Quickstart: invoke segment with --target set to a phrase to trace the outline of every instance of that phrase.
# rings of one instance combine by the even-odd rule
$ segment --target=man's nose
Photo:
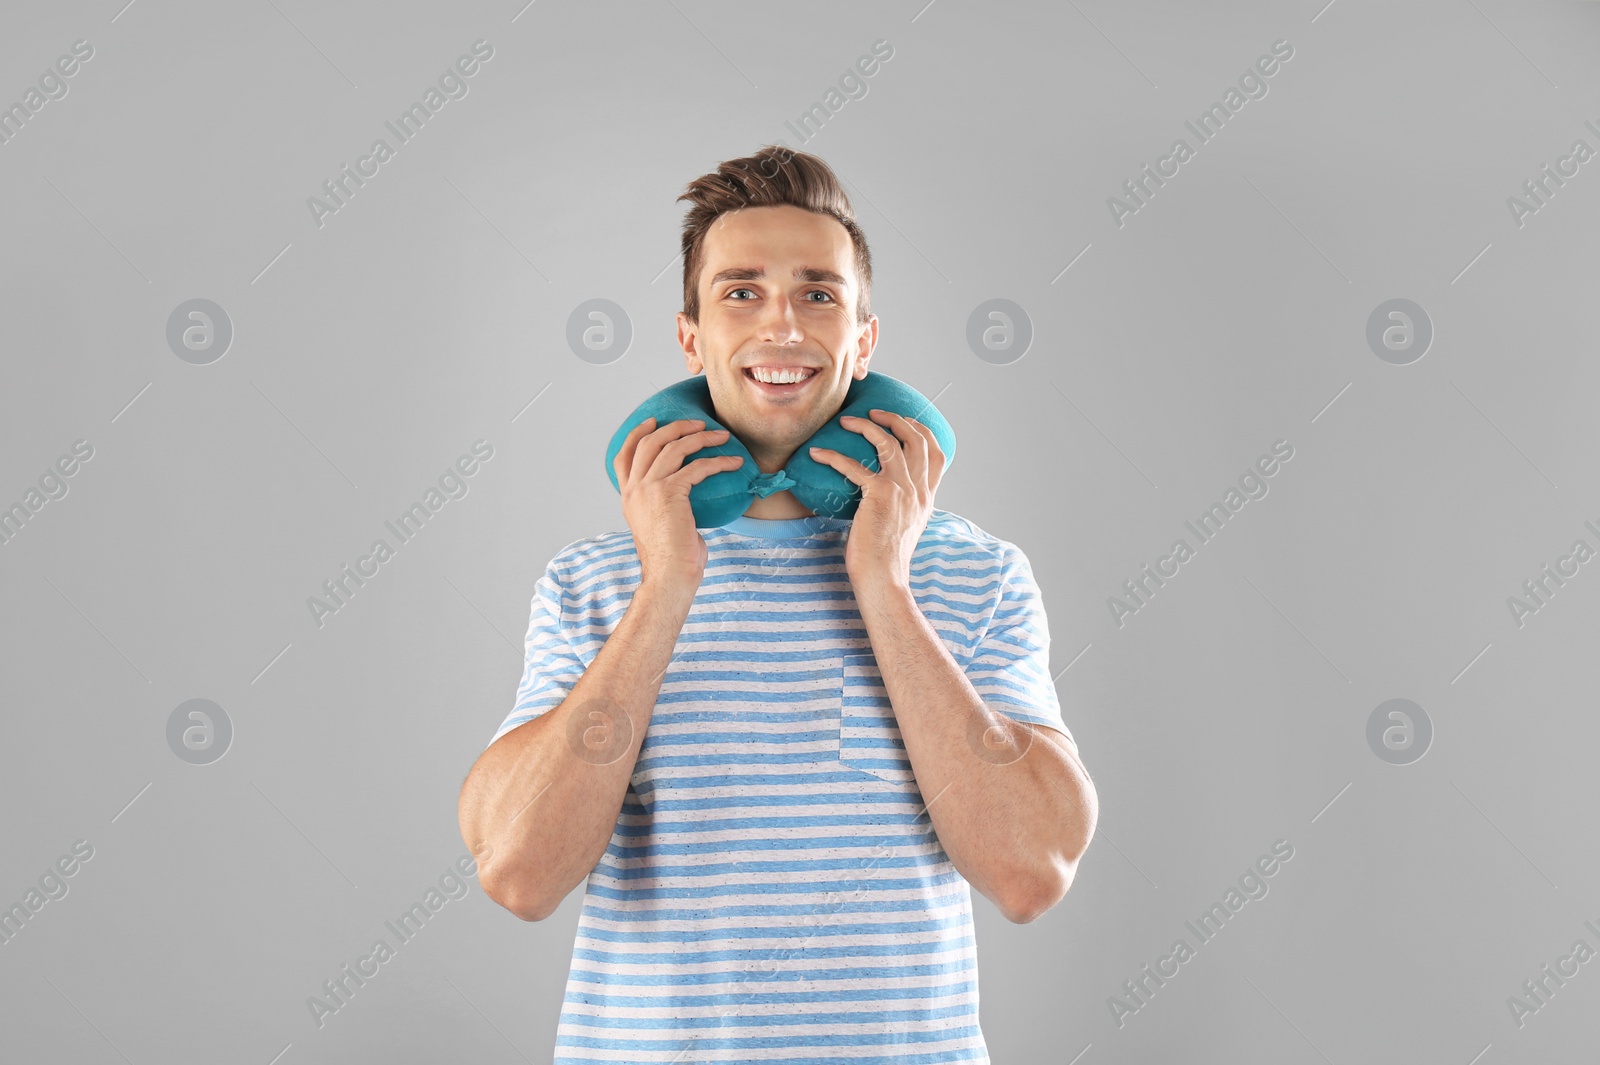
[[[763,341],[783,344],[796,342],[804,337],[799,326],[797,313],[792,301],[786,296],[779,295],[771,298],[760,321],[760,336]]]

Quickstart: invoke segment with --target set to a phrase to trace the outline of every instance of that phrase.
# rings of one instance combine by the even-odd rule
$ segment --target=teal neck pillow
[[[882,409],[913,419],[930,429],[944,454],[946,472],[957,454],[953,429],[932,402],[911,386],[886,374],[870,371],[862,378],[853,380],[839,412],[798,448],[782,470],[764,475],[749,451],[731,430],[725,442],[690,453],[684,464],[700,458],[735,455],[743,457],[743,466],[714,473],[691,487],[690,502],[697,528],[720,528],[744,514],[756,500],[786,489],[813,514],[851,520],[860,505],[861,489],[835,469],[810,457],[809,448],[813,446],[832,450],[856,460],[875,473],[879,468],[877,449],[863,434],[842,427],[840,417],[853,416],[870,421],[869,410]],[[614,463],[629,432],[654,416],[657,429],[677,420],[703,420],[708,431],[727,427],[716,420],[708,380],[703,374],[685,379],[652,395],[637,407],[614,433],[605,456],[606,472],[614,488],[621,493]]]

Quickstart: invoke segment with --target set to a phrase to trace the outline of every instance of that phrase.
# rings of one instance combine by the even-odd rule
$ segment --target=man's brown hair
[[[768,144],[751,156],[720,162],[716,171],[692,180],[678,200],[690,200],[682,231],[684,314],[697,325],[699,309],[698,283],[704,260],[703,246],[706,234],[715,219],[725,213],[749,207],[789,205],[832,217],[845,228],[854,246],[854,262],[858,283],[856,322],[864,325],[870,315],[871,261],[866,240],[858,224],[850,201],[832,169],[818,156]]]

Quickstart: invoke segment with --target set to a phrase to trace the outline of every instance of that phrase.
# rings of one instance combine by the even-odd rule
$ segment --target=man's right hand
[[[627,436],[613,463],[620,487],[625,519],[632,532],[641,567],[641,582],[692,595],[698,590],[708,559],[708,549],[696,526],[689,498],[691,487],[717,472],[739,468],[743,456],[710,456],[683,464],[689,454],[728,440],[728,430],[705,431],[703,420],[677,420],[657,429],[654,417],[637,425]]]

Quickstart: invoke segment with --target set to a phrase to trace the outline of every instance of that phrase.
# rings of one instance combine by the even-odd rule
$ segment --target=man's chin
[[[782,463],[772,466],[776,469],[792,460],[796,454],[802,453],[806,440],[810,439],[810,434],[795,440],[790,434],[785,434],[781,440],[759,434],[746,434],[730,429],[732,435],[740,441],[763,468],[781,458]]]

